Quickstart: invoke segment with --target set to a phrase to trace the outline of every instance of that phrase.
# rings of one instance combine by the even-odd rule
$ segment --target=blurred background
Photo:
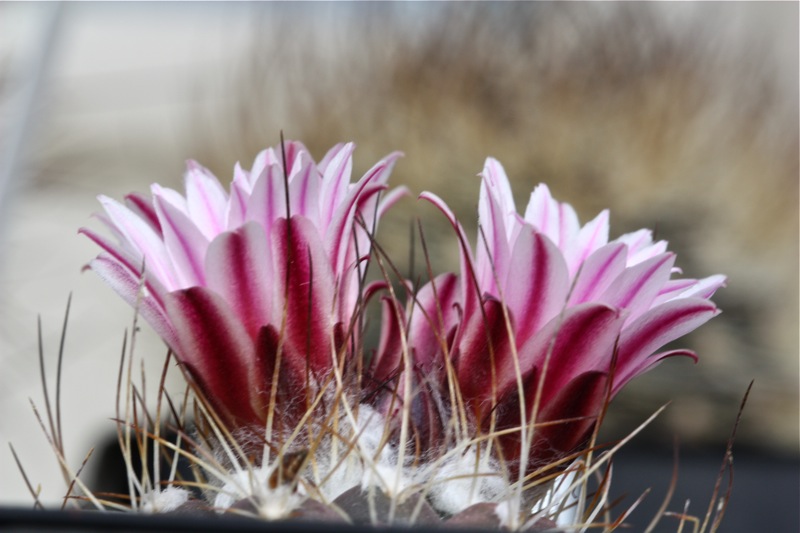
[[[797,530],[798,450],[798,5],[794,3],[508,3],[432,4],[136,3],[0,3],[0,441],[13,443],[33,484],[41,484],[43,499],[54,502],[65,492],[54,460],[28,401],[43,404],[37,358],[36,319],[41,314],[49,374],[52,378],[67,296],[73,294],[62,389],[62,413],[68,459],[75,469],[88,451],[112,434],[119,352],[133,312],[98,279],[80,268],[98,252],[76,229],[92,224],[99,193],[117,198],[155,182],[180,189],[185,159],[196,159],[227,183],[237,160],[248,168],[259,149],[279,143],[279,133],[302,140],[318,159],[337,141],[356,142],[355,175],[394,149],[405,152],[391,179],[417,193],[429,189],[446,199],[471,234],[475,235],[478,177],[487,155],[504,163],[521,209],[535,184],[547,181],[557,199],[574,204],[583,222],[610,207],[612,237],[646,226],[671,243],[686,277],[727,273],[730,285],[714,297],[724,313],[680,344],[697,350],[701,362],[670,361],[632,384],[613,402],[603,435],[610,440],[627,434],[666,401],[672,404],[637,440],[633,448],[668,468],[666,475],[647,478],[637,466],[620,492],[635,492],[654,484],[656,508],[668,484],[675,435],[684,454],[705,454],[715,466],[684,490],[700,490],[701,500],[689,509],[703,514],[744,390],[755,379],[737,438],[740,492],[737,507],[761,507],[756,517],[786,513],[788,530]],[[422,218],[435,269],[455,269],[457,245],[441,214],[412,198],[403,201],[384,222],[378,237],[402,268],[407,264],[410,220]],[[0,504],[30,504],[30,498],[9,452],[0,450]],[[154,354],[147,371],[154,389],[165,349],[145,326],[137,341],[139,353]],[[705,467],[688,463],[687,480]],[[678,493],[673,509],[681,509],[688,494]]]

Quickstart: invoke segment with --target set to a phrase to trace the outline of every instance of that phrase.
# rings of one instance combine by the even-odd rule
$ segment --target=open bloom
[[[80,230],[104,250],[88,267],[102,277],[156,329],[222,416],[236,426],[264,423],[271,401],[279,401],[284,415],[305,406],[305,394],[312,394],[344,353],[345,339],[353,339],[351,322],[357,309],[364,268],[362,259],[370,254],[370,236],[382,212],[403,191],[397,191],[378,201],[398,154],[390,154],[355,183],[350,182],[354,144],[336,145],[317,165],[301,143],[287,142],[284,150],[270,148],[260,153],[249,172],[236,165],[229,193],[208,170],[190,160],[185,176],[186,196],[155,184],[151,188],[152,197],[130,194],[124,204],[104,196],[98,197],[106,213],[99,216],[117,240],[113,242],[86,228]]]
[[[404,329],[413,358],[414,383],[412,421],[416,434],[432,441],[454,432],[457,438],[476,438],[496,431],[498,447],[506,464],[529,472],[584,447],[606,399],[614,396],[631,379],[647,371],[666,358],[681,355],[697,359],[693,352],[681,349],[656,353],[661,347],[700,326],[719,312],[709,297],[726,282],[721,274],[702,279],[673,279],[675,259],[664,241],[653,242],[651,231],[643,229],[610,241],[607,210],[582,227],[572,206],[554,201],[546,185],[535,187],[523,216],[517,212],[507,177],[498,161],[489,158],[483,170],[479,203],[479,232],[475,253],[447,205],[430,192],[421,195],[442,209],[458,232],[462,251],[461,275],[443,274],[418,291],[407,319],[403,310],[386,313],[382,348],[372,369],[379,379],[388,379],[404,367],[395,332]],[[467,435],[458,436],[461,418],[469,420]],[[403,398],[404,380],[401,376],[395,398]]]

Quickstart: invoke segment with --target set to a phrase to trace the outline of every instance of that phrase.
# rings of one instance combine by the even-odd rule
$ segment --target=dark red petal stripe
[[[179,347],[178,356],[215,405],[225,409],[225,414],[243,423],[260,423],[262,416],[254,408],[252,399],[264,382],[264,377],[255,364],[253,343],[243,326],[223,299],[208,288],[193,287],[166,295],[166,308],[177,334]]]
[[[569,286],[568,268],[562,254],[550,239],[528,226],[523,228],[515,244],[512,252],[504,297],[514,315],[516,326],[515,332],[517,345],[520,346],[539,330],[544,324],[558,314],[564,307]]]
[[[381,302],[382,310],[381,330],[378,351],[372,359],[369,372],[375,385],[380,385],[399,375],[403,362],[403,346],[402,337],[406,333],[402,330],[405,326],[405,314],[396,301],[388,297],[383,297]]]
[[[466,400],[472,403],[474,408],[480,412],[490,410],[494,386],[508,381],[508,377],[501,374],[511,366],[512,348],[502,304],[498,300],[487,298],[482,307],[484,313],[478,312],[465,318],[455,354],[456,360],[456,372],[461,393]],[[501,390],[497,389],[498,398]]]
[[[251,338],[256,338],[262,326],[273,323],[273,308],[276,300],[280,301],[283,296],[276,293],[267,237],[262,227],[254,222],[249,222],[235,231],[222,233],[210,244],[206,258],[206,272],[209,286],[226,300],[245,326]]]
[[[307,364],[310,372],[318,378],[324,377],[334,362],[332,348],[334,298],[336,298],[336,285],[330,265],[317,229],[310,221],[300,216],[293,216],[290,222],[281,218],[274,223],[272,234],[274,279],[277,289],[276,293],[281,300],[286,297],[286,335],[287,352],[292,354],[285,363],[296,371],[305,373]],[[276,324],[281,322],[276,318]]]
[[[684,298],[667,302],[645,313],[637,320],[625,328],[620,340],[617,378],[615,380],[615,388],[641,372],[647,358],[661,347],[695,329],[717,314],[718,310],[713,302],[699,298]]]

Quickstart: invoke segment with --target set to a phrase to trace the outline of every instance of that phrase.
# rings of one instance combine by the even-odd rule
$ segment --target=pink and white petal
[[[524,219],[550,238],[556,245],[560,245],[559,236],[560,216],[558,203],[553,199],[549,189],[546,184],[539,184],[534,188],[525,212]]]
[[[265,377],[261,373],[256,362],[254,343],[237,317],[221,297],[209,289],[200,286],[169,293],[166,297],[166,308],[178,338],[178,356],[215,406],[224,408],[225,414],[240,422],[256,422],[261,418],[254,405],[255,395],[264,387]]]
[[[205,274],[204,263],[209,241],[195,224],[195,222],[160,196],[158,186],[154,186],[154,204],[162,229],[166,250],[174,269],[178,283],[177,288],[186,288],[192,286],[205,286]]]
[[[639,264],[647,260],[667,252],[668,245],[667,241],[658,241],[632,255],[629,254],[628,267]],[[673,273],[681,271],[674,266],[671,271]]]
[[[391,173],[398,159],[404,156],[403,152],[399,151],[395,151],[388,154],[369,169],[359,181],[367,181],[373,184],[386,184]]]
[[[281,164],[283,164],[283,159],[285,154],[286,165],[289,177],[295,174],[299,171],[300,167],[307,164],[299,159],[300,156],[304,156],[304,159],[310,160],[312,159],[306,147],[299,141],[290,140],[284,142],[285,153],[281,152],[282,148],[279,144],[277,148],[278,155],[281,157]]]
[[[577,215],[572,207],[565,203],[560,203],[553,199],[548,187],[544,184],[540,184],[533,191],[524,217],[527,222],[532,224],[540,231],[549,237],[563,252],[570,242],[574,241],[580,228]]]
[[[97,212],[92,213],[91,217],[99,221],[113,236],[119,243],[120,247],[128,251],[133,255],[141,258],[141,252],[131,243],[127,239],[111,220],[105,212]],[[158,233],[160,234],[160,229]]]
[[[148,223],[144,221],[129,209],[113,199],[102,195],[98,197],[110,220],[130,245],[130,250],[134,251],[137,255],[136,259],[144,258],[147,271],[152,272],[161,282],[167,290],[175,290],[179,285],[167,253],[165,245],[161,238]]]
[[[140,217],[151,225],[156,233],[160,233],[161,231],[160,225],[152,203],[152,198],[139,193],[132,193],[125,196],[125,205]]]
[[[410,189],[405,186],[400,186],[394,188],[386,194],[382,196],[378,207],[377,216],[378,221],[384,214],[401,199],[410,195]]]
[[[483,171],[480,175],[482,177],[480,198],[479,205],[483,200],[485,194],[492,194],[500,207],[500,212],[504,220],[509,217],[513,216],[517,213],[515,203],[508,178],[500,162],[491,157],[486,159]],[[481,216],[481,211],[479,206],[479,219]],[[505,236],[508,239],[510,235]]]
[[[478,311],[478,306],[482,296],[479,286],[476,286],[477,274],[476,276],[475,266],[469,242],[462,227],[449,207],[441,198],[434,194],[429,192],[423,192],[419,198],[430,202],[442,212],[448,220],[456,232],[459,243],[459,247],[461,254],[461,266],[462,294],[464,309],[464,315],[469,316]]]
[[[161,302],[166,293],[158,293],[154,287],[146,282],[143,288],[139,275],[131,271],[111,256],[102,253],[89,263],[89,268],[111,287],[118,295],[139,313],[164,341],[170,348],[177,349],[177,336]]]
[[[652,258],[665,253],[667,249],[667,241],[663,241],[652,242],[652,231],[648,229],[641,229],[635,232],[623,235],[614,240],[617,242],[622,242],[628,245],[628,257],[627,266],[633,266]]]
[[[242,226],[245,222],[250,195],[250,185],[246,183],[245,179],[234,179],[231,185],[231,190],[228,204],[226,210],[226,222],[225,227],[230,231]]]
[[[557,203],[559,210],[559,216],[558,237],[556,242],[561,250],[565,251],[569,245],[577,240],[578,235],[580,228],[579,220],[574,209],[570,204],[564,203]]]
[[[324,174],[325,170],[330,166],[331,162],[341,151],[345,145],[344,143],[338,143],[329,149],[317,165],[320,172]]]
[[[282,167],[278,164],[270,164],[264,168],[262,172],[256,179],[251,196],[248,201],[245,221],[254,221],[263,226],[267,235],[271,234],[273,225],[277,219],[286,217],[286,195],[285,178]]]
[[[550,398],[580,374],[592,371],[608,372],[613,356],[614,348],[623,325],[624,318],[619,310],[606,305],[595,303],[586,303],[567,309],[562,316],[555,317],[546,325],[519,350],[519,363],[523,373],[535,367],[544,373],[544,387],[542,391],[542,401],[546,403]],[[509,384],[503,384],[504,388],[509,388],[515,384],[509,380]]]
[[[156,183],[151,185],[151,196],[159,195],[163,202],[168,202],[176,209],[182,212],[188,217],[190,217],[190,215],[187,202],[183,195],[174,189],[163,187]]]
[[[126,250],[112,243],[103,237],[85,228],[81,228],[78,232],[85,235],[103,249],[108,254],[104,256],[106,260],[113,260],[123,267],[135,279],[140,280],[142,276],[142,267],[144,266],[141,261],[137,264],[131,254]],[[163,307],[163,302],[162,295],[168,292],[155,276],[147,272],[145,278],[145,287],[150,295],[155,299],[157,303]],[[85,268],[92,268],[88,264]]]
[[[289,181],[289,193],[291,213],[301,215],[310,220],[318,227],[320,220],[320,191],[322,184],[322,177],[313,161],[307,152],[299,152],[293,155],[295,157]]]
[[[323,173],[321,195],[320,193],[321,229],[326,230],[336,215],[347,194],[352,171],[352,154],[355,147],[353,143],[347,143],[331,156],[329,161],[321,172]]]
[[[627,247],[624,243],[613,242],[602,247],[590,255],[583,263],[578,272],[572,287],[568,303],[570,306],[599,299],[612,283],[625,269],[627,254]]]
[[[78,233],[83,234],[105,251],[112,258],[123,266],[137,277],[141,277],[141,270],[143,266],[141,257],[137,258],[137,254],[132,253],[130,250],[120,245],[113,243],[101,235],[87,228],[80,228]]]
[[[333,324],[338,321],[333,319],[335,299],[340,296],[336,292],[335,278],[316,227],[308,219],[295,215],[290,220],[278,219],[272,229],[272,250],[274,278],[277,294],[286,296],[286,342],[296,356],[303,359],[284,362],[295,368],[305,369],[307,364],[311,371],[321,376],[331,368],[334,362],[332,348]],[[351,317],[343,317],[346,321]]]
[[[237,183],[239,184],[242,191],[246,193],[246,196],[249,196],[252,190],[253,182],[251,178],[250,172],[242,168],[240,163],[237,161],[234,167],[233,177],[232,184]]]
[[[354,257],[354,238],[353,231],[355,215],[359,210],[361,205],[386,188],[383,184],[373,185],[366,181],[362,180],[348,193],[346,198],[337,209],[331,222],[324,234],[325,246],[332,266],[337,276],[344,276],[353,265],[353,261],[359,259]],[[358,249],[359,255],[363,255],[369,252],[369,246],[364,250]],[[369,213],[363,214],[370,217]]]
[[[384,280],[377,280],[365,284],[362,293],[362,298],[365,305],[369,303],[375,295],[379,293],[388,289],[390,284]]]
[[[663,361],[668,358],[677,357],[687,357],[693,360],[697,364],[698,358],[695,352],[687,349],[677,349],[669,351],[653,354],[646,358],[638,360],[636,365],[630,366],[623,375],[614,377],[614,382],[612,392],[612,396],[617,394],[626,384],[634,378],[648,372],[657,366]]]
[[[603,210],[597,217],[588,223],[579,230],[576,238],[562,245],[569,268],[570,275],[574,276],[589,256],[608,243],[609,225],[609,214],[608,210]]]
[[[727,277],[723,275],[717,274],[698,280],[696,284],[684,291],[680,295],[681,298],[696,297],[707,299],[711,298],[718,289],[726,286],[727,281]]]
[[[516,325],[515,333],[517,346],[521,346],[545,324],[559,314],[565,306],[569,287],[569,277],[566,263],[560,250],[544,235],[534,230],[532,226],[527,226],[520,234],[511,253],[507,268],[508,276],[502,295],[514,318]]]
[[[477,281],[482,293],[488,293],[498,297],[501,291],[499,287],[503,287],[507,278],[510,258],[510,251],[505,221],[507,217],[504,207],[499,199],[488,188],[487,180],[483,180],[481,184],[481,193],[479,207],[479,231],[476,246],[476,269]]]
[[[185,175],[185,182],[189,215],[203,234],[209,241],[225,229],[226,215],[228,199],[227,194],[217,179],[211,172],[194,161],[190,160],[187,164],[187,171]]]
[[[249,222],[235,231],[222,233],[209,245],[205,265],[208,286],[224,298],[245,326],[250,337],[256,338],[261,327],[270,323],[279,323],[279,317],[275,316],[274,304],[282,298],[282,294],[272,292],[275,286],[269,247],[266,234],[261,226],[254,222]]]
[[[371,196],[366,201],[359,203],[359,208],[364,215],[364,221],[366,226],[370,232],[374,232],[377,226],[377,222],[391,206],[408,193],[407,187],[400,187],[395,189],[380,198]],[[396,151],[388,155],[368,170],[358,183],[368,183],[373,186],[378,185],[385,185],[391,173],[398,158],[403,156],[402,152]],[[376,209],[375,202],[379,202]]]
[[[648,229],[642,229],[619,236],[615,241],[626,244],[629,252],[629,257],[634,255],[652,245],[652,231]]]
[[[340,261],[337,254],[337,261],[339,265],[348,268],[358,262],[358,270],[353,272],[356,280],[364,275],[366,264],[362,259],[368,255],[372,247],[372,237],[377,229],[378,222],[387,209],[407,193],[407,188],[401,187],[392,191],[382,198],[382,193],[387,179],[396,159],[403,154],[395,152],[377,164],[354,186],[355,190],[367,184],[356,199],[356,207],[358,215],[362,217],[362,222],[353,224],[353,219],[344,218],[345,228],[349,225],[351,230],[350,239],[353,243],[348,242],[346,246],[346,260]],[[339,227],[341,221],[337,218],[330,227]],[[340,240],[340,254],[342,248]]]
[[[683,293],[689,290],[697,284],[699,280],[693,279],[684,279],[672,279],[667,281],[661,289],[651,305],[651,308],[659,305],[665,302],[680,296]]]
[[[666,344],[692,331],[718,314],[719,311],[713,302],[700,298],[679,298],[665,303],[650,310],[625,327],[620,339],[618,361],[617,380],[624,382],[634,376],[637,369],[642,368],[643,362],[657,350]]]
[[[282,167],[282,161],[280,155],[275,153],[274,148],[268,148],[258,153],[255,159],[249,175],[250,192],[255,185],[255,183],[264,172],[264,170],[270,166],[275,165]]]
[[[625,322],[630,323],[649,309],[662,288],[668,281],[675,258],[673,253],[665,253],[628,268],[624,271],[614,280],[606,291],[599,297],[598,301],[620,308],[626,309],[628,314]]]

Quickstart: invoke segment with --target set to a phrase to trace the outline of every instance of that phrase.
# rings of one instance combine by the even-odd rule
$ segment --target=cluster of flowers
[[[518,212],[502,165],[490,157],[481,173],[478,238],[473,246],[445,202],[429,192],[420,196],[441,210],[455,229],[461,251],[460,272],[440,274],[419,287],[406,280],[366,282],[368,265],[385,272],[372,238],[380,217],[406,190],[387,191],[387,180],[399,153],[389,155],[351,184],[353,144],[336,145],[316,164],[302,143],[288,142],[260,153],[249,171],[236,165],[229,193],[204,167],[190,161],[185,177],[186,195],[154,184],[150,196],[129,195],[123,203],[101,196],[102,221],[116,239],[116,243],[89,229],[80,230],[104,250],[89,266],[148,321],[175,354],[189,379],[227,428],[243,442],[259,442],[268,451],[255,463],[265,473],[246,489],[244,479],[221,488],[213,503],[222,508],[253,492],[252,484],[276,486],[266,478],[288,453],[314,449],[294,497],[330,501],[353,487],[376,487],[391,495],[425,484],[425,497],[439,514],[455,514],[479,502],[502,502],[527,482],[561,471],[587,447],[605,405],[629,381],[671,356],[697,357],[688,350],[657,351],[719,313],[710,298],[726,281],[720,274],[703,279],[673,279],[675,256],[645,229],[609,241],[609,215],[606,210],[582,227],[572,206],[554,201],[546,184],[535,187],[523,215]],[[374,298],[382,299],[380,342],[372,350],[364,347],[365,306]]]

